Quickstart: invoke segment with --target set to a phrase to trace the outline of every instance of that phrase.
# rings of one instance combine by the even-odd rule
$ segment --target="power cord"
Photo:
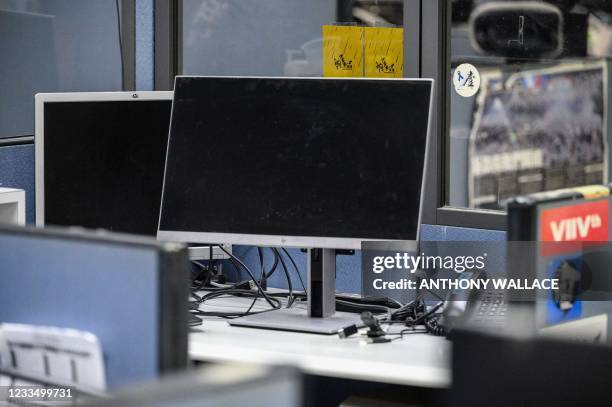
[[[295,300],[295,298],[293,294],[293,288],[291,279],[285,262],[282,256],[276,248],[271,249],[279,256],[279,258],[281,265],[283,271],[286,277],[288,286],[289,294],[287,308],[291,308]]]
[[[286,255],[292,264],[292,265],[299,280],[302,288],[304,292],[307,292],[307,290],[303,280],[296,263],[290,253],[284,248],[282,248],[282,252]]]

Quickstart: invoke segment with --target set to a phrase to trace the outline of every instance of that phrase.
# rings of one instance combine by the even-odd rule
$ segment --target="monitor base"
[[[341,329],[354,324],[359,326],[361,323],[360,315],[351,313],[337,312],[330,316],[325,318],[309,317],[305,309],[293,308],[284,308],[279,310],[271,311],[230,320],[228,324],[235,326],[277,330],[331,335],[336,333]]]

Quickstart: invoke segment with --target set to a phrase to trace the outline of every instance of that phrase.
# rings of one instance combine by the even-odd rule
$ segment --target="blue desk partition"
[[[35,206],[34,147],[31,143],[30,145],[24,145],[0,147],[0,187],[24,189],[26,192],[26,219],[29,224],[35,223]]]
[[[152,248],[126,245],[101,241],[67,239],[37,234],[13,234],[0,232],[0,322],[9,322],[72,328],[91,332],[98,337],[103,348],[107,371],[107,384],[110,389],[157,378],[159,374],[158,333],[159,325],[159,253]]]

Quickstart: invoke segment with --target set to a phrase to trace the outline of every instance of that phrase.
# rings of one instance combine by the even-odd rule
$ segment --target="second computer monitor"
[[[156,236],[172,100],[172,92],[94,92],[87,93],[36,94],[36,220],[38,225],[80,226],[95,229],[99,228],[134,234]]]
[[[174,98],[158,238],[177,241],[211,241],[259,245],[359,249],[362,240],[414,240],[417,236],[433,81],[429,80],[402,80],[293,78],[176,77]]]

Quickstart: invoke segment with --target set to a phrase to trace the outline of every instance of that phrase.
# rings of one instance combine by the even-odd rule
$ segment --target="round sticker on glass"
[[[481,81],[480,75],[477,69],[471,64],[466,63],[458,66],[453,73],[453,83],[455,90],[460,96],[468,98],[474,96],[478,91],[480,89]]]

